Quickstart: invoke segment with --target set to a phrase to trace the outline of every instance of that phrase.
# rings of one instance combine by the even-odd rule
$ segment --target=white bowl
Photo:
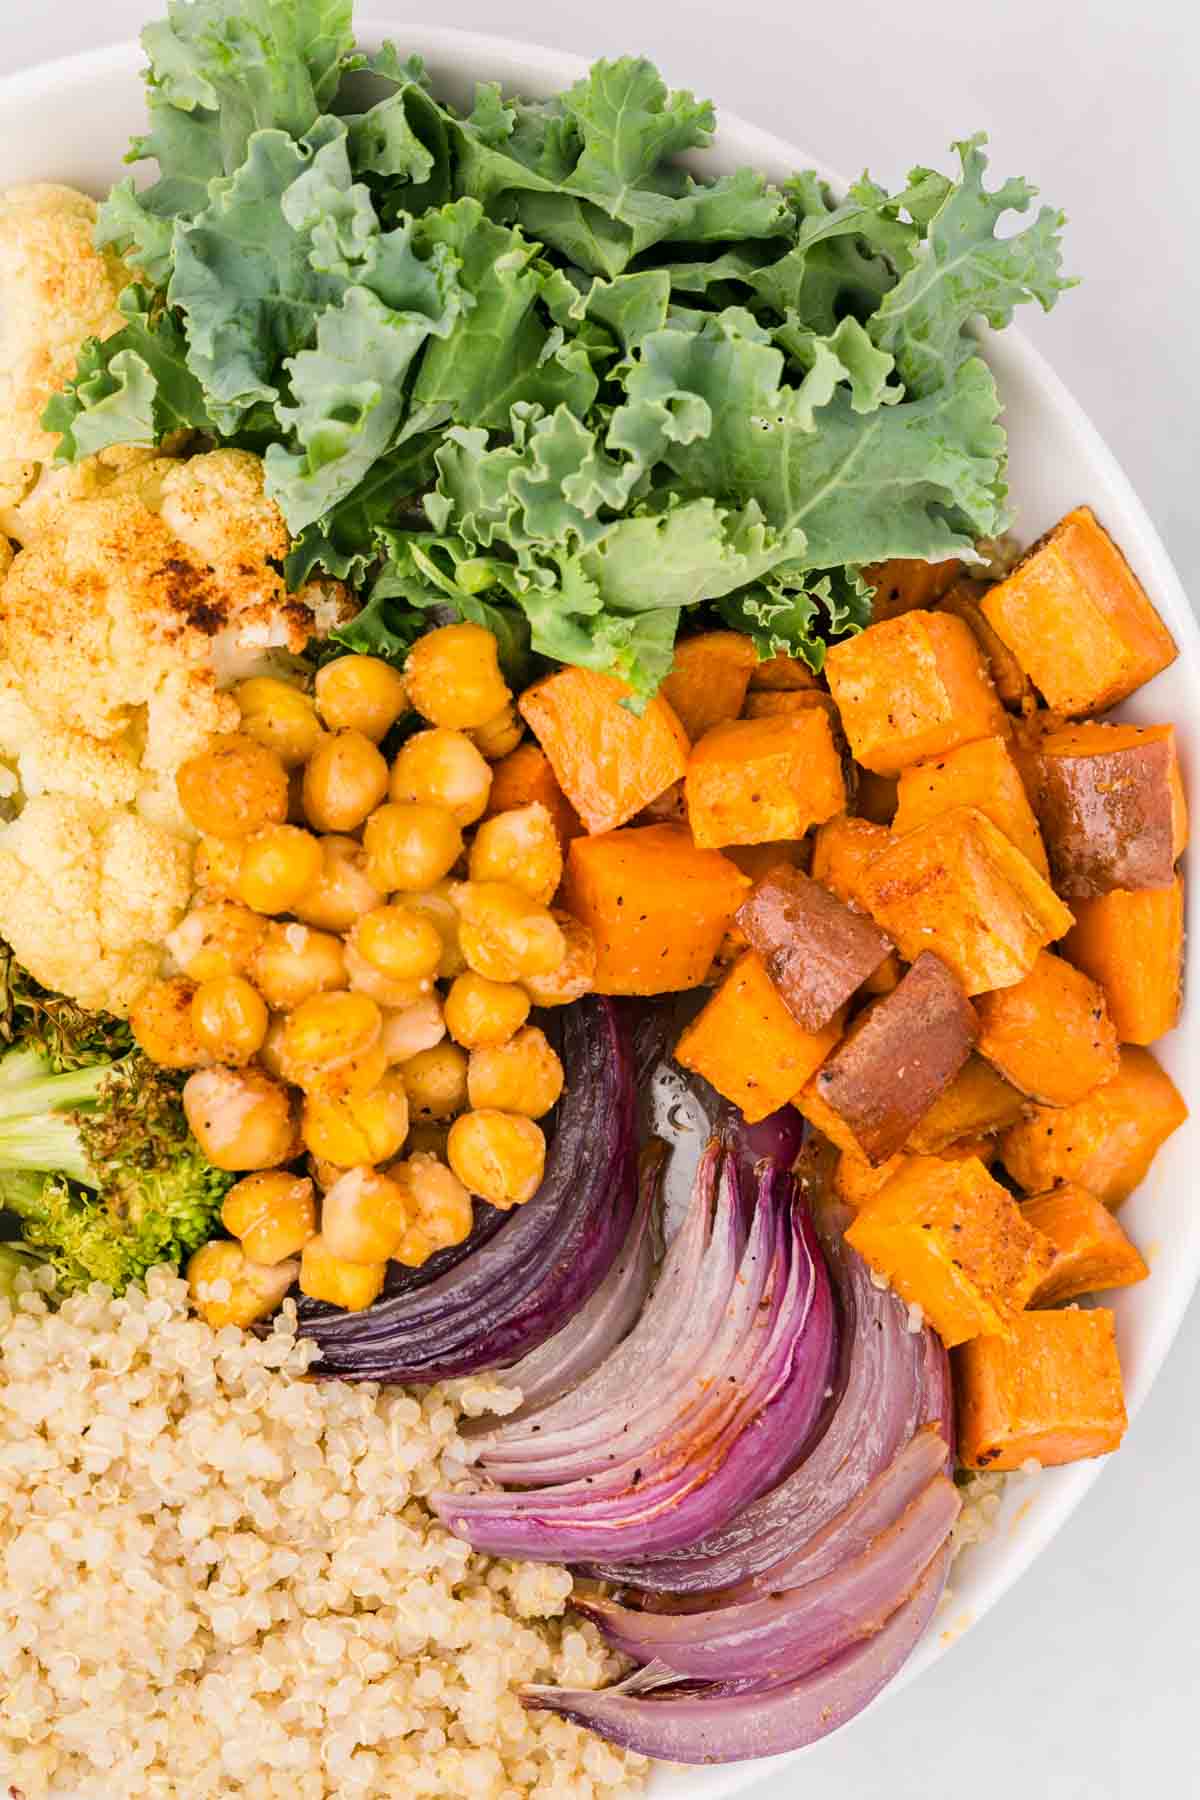
[[[1089,502],[1121,546],[1176,639],[1179,659],[1121,710],[1131,720],[1176,722],[1188,782],[1200,752],[1200,633],[1177,575],[1151,521],[1111,452],[1058,378],[1018,331],[982,339],[1005,401],[1016,531],[1023,542],[1034,539],[1075,503]],[[129,137],[143,124],[142,57],[135,44],[122,45],[35,68],[0,81],[0,182],[58,180],[100,193],[119,176]],[[1200,1153],[1199,1117],[1178,1131],[1161,1152],[1147,1182],[1122,1210],[1122,1219],[1152,1265],[1149,1281],[1105,1299],[1115,1311],[1130,1414],[1141,1405],[1170,1347],[1200,1275],[1200,1216],[1189,1183]],[[1104,1466],[1090,1462],[1011,1481],[996,1530],[986,1544],[969,1552],[953,1573],[951,1601],[889,1694],[929,1667],[996,1602],[1066,1522]],[[544,97],[576,80],[586,66],[581,59],[552,50],[451,29],[383,24],[360,29],[368,44],[390,34],[426,59],[440,94],[463,101],[476,80],[495,80],[529,97]],[[713,151],[691,159],[694,168],[716,174],[748,164],[779,180],[798,168],[822,167],[816,157],[724,112]],[[798,1756],[732,1767],[661,1771],[650,1784],[655,1800],[713,1800],[740,1792]],[[1200,1072],[1200,1012],[1189,1005],[1181,1027],[1154,1049],[1186,1096],[1196,1090]],[[1200,892],[1189,892],[1188,925],[1193,938],[1200,923]]]

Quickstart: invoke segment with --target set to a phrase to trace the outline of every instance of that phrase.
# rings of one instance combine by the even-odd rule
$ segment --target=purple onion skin
[[[780,1754],[808,1746],[831,1734],[863,1710],[898,1673],[922,1637],[935,1612],[945,1581],[950,1552],[943,1548],[932,1561],[913,1594],[880,1631],[805,1677],[746,1688],[741,1683],[715,1684],[697,1690],[655,1690],[645,1696],[616,1687],[592,1692],[539,1687],[527,1689],[522,1696],[526,1708],[553,1712],[594,1731],[614,1744],[663,1760],[695,1764],[727,1763]]]
[[[533,1199],[510,1214],[495,1235],[428,1285],[384,1300],[354,1315],[325,1308],[301,1319],[304,1334],[315,1339],[323,1354],[313,1374],[394,1382],[432,1382],[504,1366],[555,1334],[600,1285],[625,1241],[637,1200],[636,1107],[632,1061],[627,1036],[610,1001],[592,997],[563,1010],[561,1052],[568,1082],[548,1147],[544,1181]]]

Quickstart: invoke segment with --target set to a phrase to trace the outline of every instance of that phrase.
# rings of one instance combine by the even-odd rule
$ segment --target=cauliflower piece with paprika
[[[44,985],[76,999],[82,1006],[121,1014],[160,971],[163,938],[184,914],[191,891],[191,848],[185,840],[134,813],[61,794],[45,794],[29,800],[16,820],[0,829],[0,934],[8,941],[19,963]]]

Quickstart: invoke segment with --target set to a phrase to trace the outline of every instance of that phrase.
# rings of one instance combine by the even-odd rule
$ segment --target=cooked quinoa
[[[480,1378],[413,1392],[305,1378],[311,1349],[297,1339],[290,1307],[263,1340],[189,1316],[185,1282],[162,1270],[118,1301],[96,1288],[52,1311],[32,1286],[0,1311],[0,1777],[30,1800],[56,1794],[76,1800],[181,1800],[451,1797],[455,1800],[615,1800],[641,1793],[647,1764],[548,1714],[525,1714],[517,1694],[526,1681],[599,1686],[619,1671],[594,1629],[565,1612],[571,1581],[565,1569],[485,1559],[451,1536],[431,1515],[424,1497],[462,1476],[471,1452],[457,1431],[461,1418],[513,1407],[518,1396]]]

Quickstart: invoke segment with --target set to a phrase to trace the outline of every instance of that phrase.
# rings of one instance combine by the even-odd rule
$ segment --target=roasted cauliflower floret
[[[191,887],[191,849],[185,840],[130,812],[59,794],[31,798],[16,821],[0,829],[0,934],[9,942],[19,962],[46,986],[71,995],[86,1007],[123,1013],[160,970],[163,938],[184,914]]]
[[[128,271],[114,252],[97,250],[92,242],[98,207],[90,197],[63,185],[36,184],[9,188],[0,194],[0,463],[42,463],[52,460],[58,440],[39,423],[48,399],[74,374],[78,349],[88,336],[107,337],[125,324],[116,307],[116,298],[128,280]]]
[[[155,511],[161,503],[164,477],[178,466],[177,459],[144,447],[114,446],[77,462],[9,465],[0,471],[0,528],[20,545],[25,545],[55,522],[65,508],[79,501],[123,496],[141,499]]]

